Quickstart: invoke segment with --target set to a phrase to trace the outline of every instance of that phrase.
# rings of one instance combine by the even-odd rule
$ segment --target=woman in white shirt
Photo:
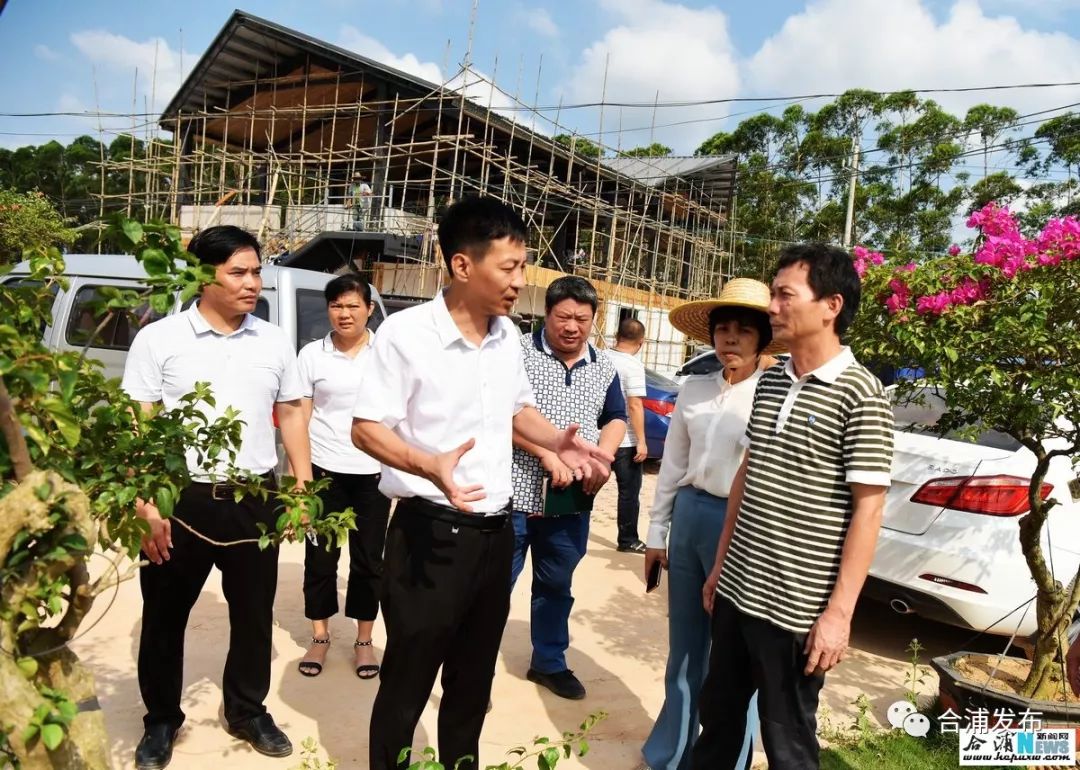
[[[330,485],[321,495],[324,513],[339,512],[351,506],[355,514],[355,528],[348,533],[350,564],[344,614],[358,622],[354,653],[355,673],[362,679],[374,679],[380,671],[372,647],[372,629],[378,610],[383,550],[391,501],[378,491],[381,463],[357,449],[351,441],[352,413],[374,335],[366,325],[373,307],[369,283],[351,273],[334,278],[324,289],[332,331],[325,338],[308,343],[299,353],[298,365],[304,390],[302,402],[308,421],[314,479],[330,478]],[[312,644],[297,667],[304,676],[316,676],[321,672],[330,641],[329,618],[338,612],[337,571],[340,549],[336,544],[310,538],[306,542],[304,580],[305,616],[313,622]]]
[[[699,732],[698,695],[706,672],[710,643],[710,619],[702,607],[701,590],[714,564],[716,548],[723,528],[730,486],[744,454],[739,442],[746,430],[755,391],[763,366],[772,365],[776,360],[763,355],[773,339],[767,311],[770,299],[770,288],[757,280],[738,278],[726,283],[719,299],[687,303],[670,311],[670,323],[688,336],[712,344],[724,368],[714,374],[691,377],[682,385],[670,425],[652,507],[646,544],[645,575],[658,560],[669,570],[669,655],[665,677],[665,701],[653,729],[642,750],[648,767],[654,770],[683,770],[690,767],[693,746]],[[757,721],[756,696],[749,708],[743,752],[736,768],[749,767]]]

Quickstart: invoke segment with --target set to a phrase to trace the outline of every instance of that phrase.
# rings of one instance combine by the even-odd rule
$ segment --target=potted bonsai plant
[[[928,382],[942,386],[946,409],[935,429],[940,433],[991,428],[1015,438],[1034,458],[1029,484],[1027,512],[1017,518],[1017,537],[1034,584],[1036,629],[1028,672],[1015,691],[965,677],[955,666],[965,653],[935,659],[934,665],[941,675],[943,701],[949,707],[1022,707],[1041,712],[1052,722],[1080,712],[1076,705],[1064,709],[1067,689],[1063,661],[1068,648],[1067,631],[1080,602],[1080,581],[1073,575],[1054,574],[1044,544],[1044,530],[1055,501],[1043,486],[1048,472],[1056,464],[1075,465],[1080,455],[1080,222],[1071,217],[1049,220],[1038,233],[1024,233],[1010,210],[991,203],[972,213],[967,224],[978,232],[969,253],[953,245],[947,255],[925,259],[891,258],[857,247],[854,257],[864,283],[863,302],[850,339],[861,358],[925,372],[925,382],[908,378],[897,381],[896,399],[918,398]],[[1066,500],[1080,496],[1076,480],[1071,489],[1057,490],[1054,496]]]

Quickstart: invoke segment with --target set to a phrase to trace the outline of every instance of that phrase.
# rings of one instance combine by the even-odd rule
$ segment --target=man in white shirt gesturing
[[[449,287],[429,302],[394,314],[380,328],[354,410],[353,439],[356,446],[384,463],[380,491],[399,500],[388,531],[385,550],[383,607],[387,636],[379,691],[373,707],[370,728],[370,769],[381,770],[409,766],[408,756],[398,761],[399,753],[412,744],[413,733],[441,665],[443,693],[439,709],[438,744],[442,764],[468,770],[479,768],[478,747],[498,651],[509,608],[514,533],[510,525],[512,436],[515,431],[558,455],[580,477],[591,477],[596,463],[610,464],[614,457],[577,437],[577,425],[560,432],[539,414],[523,366],[519,334],[508,316],[524,284],[526,226],[511,208],[491,198],[467,198],[448,208],[438,227],[439,242],[451,280]]]

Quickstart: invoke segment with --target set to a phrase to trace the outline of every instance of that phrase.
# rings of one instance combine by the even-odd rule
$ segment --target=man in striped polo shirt
[[[893,416],[881,384],[840,342],[856,313],[861,285],[848,253],[822,244],[791,246],[782,253],[773,283],[769,313],[775,339],[788,345],[791,360],[766,371],[757,386],[750,423],[742,442],[747,451],[731,488],[727,517],[712,572],[703,589],[705,608],[713,614],[709,672],[700,697],[702,732],[692,757],[695,770],[732,769],[740,752],[749,700],[757,689],[762,736],[771,770],[818,768],[816,712],[824,675],[845,656],[853,611],[873,556],[891,469]]]

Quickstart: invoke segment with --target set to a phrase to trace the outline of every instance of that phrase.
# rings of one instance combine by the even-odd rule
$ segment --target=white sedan
[[[914,425],[933,425],[944,410],[943,398],[931,387],[926,387],[924,404],[895,405],[896,426],[892,484],[886,498],[883,526],[863,595],[886,602],[899,614],[913,613],[974,630],[1021,638],[1036,631],[1035,587],[1020,548],[1018,523],[1028,509],[1028,484],[1036,462],[1033,454],[1009,436],[986,430],[973,442],[907,429]],[[1058,581],[1068,586],[1080,564],[1080,481],[1067,456],[1054,460],[1043,486],[1043,496],[1057,500],[1042,535],[1043,552]]]

